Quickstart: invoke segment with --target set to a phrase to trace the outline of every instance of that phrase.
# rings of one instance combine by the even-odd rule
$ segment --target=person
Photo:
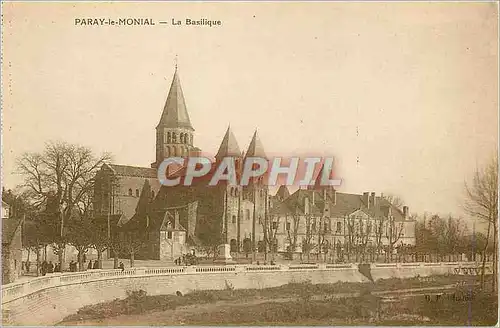
[[[94,269],[98,269],[99,267],[99,262],[96,260],[94,260],[94,263],[92,268]]]
[[[76,268],[75,263],[72,259],[69,264],[69,268],[71,272],[77,271],[76,270]]]
[[[60,267],[60,263],[56,263],[54,270],[54,272],[61,272]]]
[[[119,268],[120,268],[122,272],[123,272],[125,268],[123,262],[120,262]]]
[[[177,265],[178,265],[178,259],[177,258],[174,260],[174,264]]]
[[[87,270],[91,270],[93,268],[92,265],[92,260],[89,260],[88,267],[87,265]]]
[[[42,276],[45,276],[47,272],[47,262],[44,260],[42,263],[41,268],[41,272]]]
[[[54,271],[54,266],[52,262],[53,261],[49,261],[48,267],[47,268],[47,272],[49,273],[53,273]]]
[[[26,268],[26,272],[29,273],[30,267],[30,261],[29,260],[25,262],[27,263],[25,264]]]

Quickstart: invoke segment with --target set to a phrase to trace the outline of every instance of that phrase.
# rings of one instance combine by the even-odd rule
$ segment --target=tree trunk
[[[36,276],[38,277],[40,274],[40,248],[37,248],[36,255],[36,265],[37,271]]]
[[[497,236],[498,230],[496,221],[494,221],[493,224],[494,235],[493,242],[493,269],[492,284],[492,288],[495,293],[497,293],[497,289],[498,269],[498,259],[497,240]]]
[[[83,254],[84,253],[83,250],[78,250],[78,260],[79,272],[84,271]]]
[[[130,266],[133,267],[134,267],[135,252],[133,251],[131,251],[130,254]]]
[[[491,221],[488,222],[488,227],[487,232],[486,241],[483,252],[482,260],[481,279],[481,287],[484,287],[484,277],[485,273],[486,257],[487,248],[489,244],[489,239],[491,227]]]
[[[98,269],[102,269],[102,255],[103,251],[101,249],[97,249],[97,253]]]

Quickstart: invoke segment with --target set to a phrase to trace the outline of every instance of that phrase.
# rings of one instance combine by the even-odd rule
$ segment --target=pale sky
[[[267,153],[288,155],[325,153],[336,157],[338,176],[344,180],[338,191],[358,193],[370,191],[398,194],[413,212],[435,212],[463,215],[464,180],[470,179],[475,169],[496,154],[498,139],[498,47],[497,4],[491,3],[338,3],[3,3],[3,180],[5,187],[12,188],[21,181],[14,173],[16,157],[27,151],[40,151],[48,140],[63,140],[88,146],[97,153],[108,151],[113,154],[116,164],[147,166],[155,160],[155,127],[160,118],[174,70],[174,58],[177,53],[181,83],[195,134],[195,144],[205,152],[215,154],[229,122],[242,150],[248,147],[255,127]],[[156,26],[74,26],[74,18],[109,18],[113,19],[141,17],[154,19]],[[223,21],[220,27],[206,27],[159,25],[158,21],[169,21],[204,18]]]

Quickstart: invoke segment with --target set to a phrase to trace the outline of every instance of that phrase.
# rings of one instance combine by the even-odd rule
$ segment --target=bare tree
[[[266,219],[260,221],[262,228],[264,232],[265,254],[265,259],[267,260],[268,247],[270,250],[273,261],[274,259],[277,246],[276,241],[277,232],[279,228],[280,224],[280,216],[276,214],[268,214]]]
[[[305,235],[302,241],[302,253],[305,253],[307,257],[308,263],[310,259],[310,254],[311,252],[316,246],[313,239],[315,235],[315,231],[317,228],[317,219],[310,214],[306,214],[305,217]]]
[[[104,154],[99,157],[95,157],[90,149],[82,146],[59,142],[49,142],[42,153],[24,153],[17,161],[18,170],[24,177],[23,187],[27,190],[34,205],[39,206],[47,205],[50,197],[55,207],[54,209],[59,221],[59,229],[56,240],[61,268],[64,268],[64,259],[63,252],[65,243],[65,226],[75,212],[88,209],[89,199],[88,194],[93,190],[95,174],[101,165],[110,159],[110,154]]]
[[[295,252],[297,247],[298,235],[300,226],[300,222],[301,216],[295,212],[290,215],[286,215],[285,221],[286,223],[286,235],[288,246],[286,251],[289,259],[293,259],[293,255]]]
[[[392,258],[396,243],[400,240],[403,234],[404,228],[404,222],[397,222],[394,217],[395,216],[390,215],[386,220],[385,229],[385,236],[387,239],[388,245],[387,250],[388,248],[389,261],[392,261]]]
[[[465,184],[466,195],[465,208],[466,212],[475,217],[483,221],[487,222],[488,226],[486,242],[483,253],[485,254],[489,243],[491,228],[493,228],[493,273],[492,286],[495,291],[497,290],[496,278],[498,275],[498,252],[497,248],[498,224],[498,163],[496,156],[482,169],[477,169],[474,174],[471,184]],[[483,257],[481,280],[482,285],[484,285],[485,262],[487,258]]]

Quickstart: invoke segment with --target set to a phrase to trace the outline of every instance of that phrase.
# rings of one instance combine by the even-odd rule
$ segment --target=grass
[[[153,311],[173,310],[179,307],[200,304],[211,304],[222,301],[228,302],[230,306],[224,306],[222,310],[204,311],[186,316],[184,324],[195,325],[199,324],[208,325],[292,325],[296,324],[309,325],[336,325],[377,324],[396,325],[423,324],[420,319],[404,320],[393,314],[426,317],[432,320],[424,324],[445,325],[462,325],[470,322],[478,324],[496,324],[497,301],[495,297],[476,293],[472,302],[465,297],[459,297],[455,300],[444,298],[438,302],[428,302],[421,296],[389,304],[383,303],[380,298],[370,294],[375,291],[441,286],[463,281],[465,277],[449,276],[436,276],[429,280],[417,278],[403,279],[392,278],[378,281],[374,283],[352,283],[340,282],[333,284],[290,283],[279,287],[260,289],[246,289],[236,290],[228,283],[225,290],[194,291],[182,296],[172,295],[147,295],[145,291],[130,291],[124,299],[83,307],[75,314],[68,316],[63,322],[100,319],[133,314],[143,314]],[[341,293],[358,293],[358,297],[340,298],[312,299],[316,295],[331,295]],[[263,299],[262,303],[237,305],[257,298]],[[466,287],[456,288],[456,294],[467,295]],[[469,316],[469,305],[472,312]]]

